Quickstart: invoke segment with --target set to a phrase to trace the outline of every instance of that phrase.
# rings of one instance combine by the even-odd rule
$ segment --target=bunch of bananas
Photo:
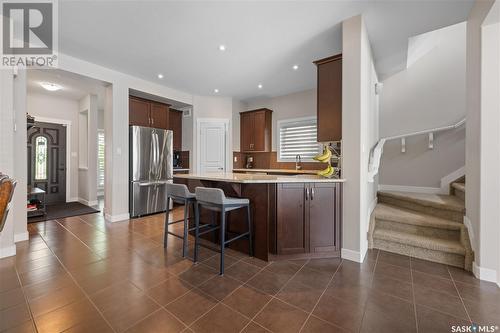
[[[331,166],[331,161],[332,153],[328,146],[324,146],[323,153],[316,156],[312,159],[319,161],[320,162],[328,163],[328,164],[327,168],[317,173],[319,176],[326,177],[331,177],[333,176],[335,172],[335,168]]]
[[[315,156],[313,159],[318,161],[321,162],[325,162],[329,163],[332,156],[332,153],[330,149],[326,146],[324,146],[323,153]]]

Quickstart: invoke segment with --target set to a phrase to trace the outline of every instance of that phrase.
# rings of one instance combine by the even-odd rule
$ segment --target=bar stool
[[[223,191],[218,188],[214,188],[196,187],[195,192],[196,196],[195,209],[195,245],[194,262],[197,262],[199,245],[210,248],[210,247],[199,243],[199,236],[215,230],[220,229],[220,275],[224,275],[224,249],[227,244],[243,237],[247,237],[249,240],[249,255],[253,257],[252,235],[252,231],[249,200],[245,198],[236,198],[226,197]],[[246,207],[247,213],[247,221],[248,231],[226,240],[226,212]],[[199,227],[200,223],[199,219],[200,215],[199,211],[201,207],[213,211],[221,213],[221,218],[220,225],[211,225],[208,229],[201,232]]]
[[[189,209],[191,204],[195,209],[194,205],[196,202],[196,198],[195,194],[190,192],[186,185],[182,184],[176,184],[166,183],[166,193],[167,207],[170,199],[174,202],[184,205],[184,218],[176,221],[168,222],[169,216],[168,210],[165,219],[164,246],[166,249],[168,242],[168,234],[172,235],[179,238],[183,239],[183,247],[182,256],[186,257],[187,250],[188,246],[188,232],[193,230],[196,228],[189,228],[189,220],[191,219],[189,215]],[[184,222],[184,226],[183,235],[181,236],[169,231],[168,226],[180,222]]]

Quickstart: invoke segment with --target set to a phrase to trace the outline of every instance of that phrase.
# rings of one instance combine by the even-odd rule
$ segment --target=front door
[[[66,127],[63,125],[48,123],[36,122],[34,127],[28,130],[27,154],[28,162],[28,185],[40,188],[46,192],[45,200],[45,204],[66,202]]]
[[[225,171],[226,151],[226,124],[223,122],[201,122],[199,131],[200,139],[200,170],[202,173],[209,172],[221,172]]]

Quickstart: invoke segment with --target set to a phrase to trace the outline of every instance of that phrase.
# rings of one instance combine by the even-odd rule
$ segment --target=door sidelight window
[[[43,180],[47,179],[47,176],[48,146],[47,138],[43,136],[38,136],[35,141],[35,180]]]

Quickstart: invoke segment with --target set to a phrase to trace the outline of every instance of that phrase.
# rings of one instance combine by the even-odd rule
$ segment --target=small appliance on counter
[[[174,151],[173,156],[173,168],[182,168],[181,160],[180,155],[180,153],[176,151]]]
[[[246,163],[245,167],[246,169],[250,169],[253,168],[253,157],[251,156],[247,156],[246,159]]]

